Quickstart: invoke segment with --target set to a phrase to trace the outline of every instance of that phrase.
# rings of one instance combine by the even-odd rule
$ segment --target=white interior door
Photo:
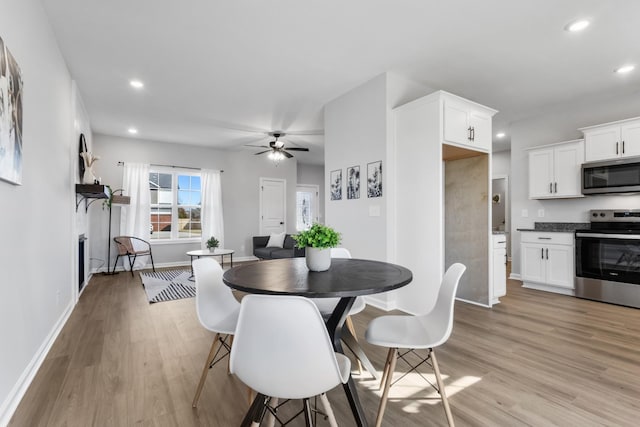
[[[313,223],[319,222],[318,214],[319,194],[319,185],[296,185],[296,230],[300,231],[309,229]]]
[[[280,233],[285,231],[286,209],[286,180],[269,178],[260,178],[260,235],[269,235],[272,233]]]

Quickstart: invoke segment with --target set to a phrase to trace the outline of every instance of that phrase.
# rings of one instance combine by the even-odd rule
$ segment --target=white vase
[[[309,270],[317,272],[325,271],[329,269],[331,264],[331,248],[320,248],[306,247],[305,254],[306,264]]]
[[[85,184],[94,184],[96,178],[91,168],[88,168],[84,171],[82,183]]]

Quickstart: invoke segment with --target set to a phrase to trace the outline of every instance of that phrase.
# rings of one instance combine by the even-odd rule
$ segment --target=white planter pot
[[[329,269],[331,264],[331,249],[329,248],[324,249],[318,248],[307,247],[305,253],[306,263],[309,270],[317,272],[325,271]]]

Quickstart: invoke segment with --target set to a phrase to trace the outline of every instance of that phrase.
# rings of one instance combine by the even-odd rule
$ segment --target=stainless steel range
[[[633,307],[640,308],[640,210],[592,210],[590,213],[591,225],[589,230],[577,230],[575,236],[576,264],[575,295],[579,297]]]

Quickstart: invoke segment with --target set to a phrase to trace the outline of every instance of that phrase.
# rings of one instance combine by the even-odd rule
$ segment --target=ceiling
[[[244,145],[268,143],[267,131],[280,130],[298,132],[314,131],[315,135],[298,135],[289,142],[310,148],[310,153],[294,153],[301,163],[323,164],[323,105],[385,71],[395,72],[425,86],[446,90],[501,111],[494,118],[494,131],[508,134],[501,140],[494,138],[494,151],[509,148],[509,123],[542,112],[546,107],[600,94],[607,97],[640,90],[640,1],[634,0],[482,0],[334,0],[312,1],[288,0],[181,0],[42,0],[70,72],[80,89],[94,132],[128,137],[128,127],[138,128],[137,138],[258,152]],[[564,31],[566,23],[585,16],[593,22],[581,34]],[[628,62],[639,67],[627,75],[617,75],[612,70]],[[135,77],[145,83],[143,90],[134,90],[127,82]]]

